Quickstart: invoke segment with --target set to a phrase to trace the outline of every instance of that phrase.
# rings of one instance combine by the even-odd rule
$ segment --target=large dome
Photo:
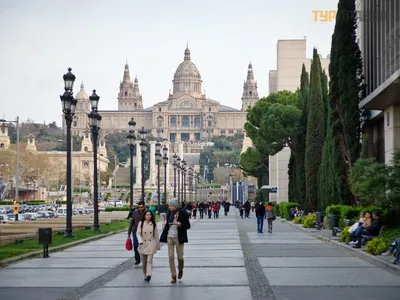
[[[184,54],[184,60],[178,67],[174,75],[173,84],[173,93],[180,93],[201,94],[201,86],[202,82],[200,73],[195,65],[191,60],[189,47],[186,47]],[[193,96],[198,96],[197,94]]]
[[[83,83],[82,81],[80,88],[80,90],[76,95],[75,99],[80,100],[89,100],[89,98],[86,92],[85,92]]]

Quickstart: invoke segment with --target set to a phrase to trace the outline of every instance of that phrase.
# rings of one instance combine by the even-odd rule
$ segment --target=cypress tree
[[[305,209],[308,210],[316,211],[318,199],[318,184],[317,179],[318,171],[322,158],[322,147],[324,143],[325,136],[324,133],[325,129],[324,108],[321,83],[321,65],[319,56],[317,51],[314,47],[313,54],[313,58],[311,66],[310,83],[310,96],[308,106],[308,116],[306,140],[305,168],[306,178],[306,202]]]
[[[360,141],[361,135],[361,111],[358,106],[360,101],[363,97],[365,88],[363,83],[362,70],[362,61],[361,54],[356,39],[356,23],[355,0],[339,0],[334,31],[332,36],[331,59],[329,70],[330,78],[329,98],[333,113],[333,118],[332,122],[334,139],[333,142],[332,159],[334,159],[336,172],[339,179],[338,186],[340,193],[340,202],[344,204],[355,204],[355,198],[350,191],[348,184],[348,176],[350,168],[360,155],[361,147]]]

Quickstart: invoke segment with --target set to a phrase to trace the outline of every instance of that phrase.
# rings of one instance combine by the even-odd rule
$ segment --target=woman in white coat
[[[151,280],[152,270],[153,255],[160,249],[159,236],[156,223],[155,218],[151,211],[147,210],[142,216],[142,220],[139,222],[137,230],[137,237],[139,244],[139,251],[141,255],[143,267],[143,271],[145,276],[145,281],[149,282]]]

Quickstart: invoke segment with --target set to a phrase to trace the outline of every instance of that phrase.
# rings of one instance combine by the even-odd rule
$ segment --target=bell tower
[[[247,111],[249,105],[250,106],[254,106],[254,105],[259,99],[257,88],[257,83],[254,78],[253,67],[251,63],[251,61],[248,66],[247,79],[244,84],[243,90],[242,101],[242,111]]]
[[[124,71],[123,80],[120,84],[120,90],[118,96],[118,110],[120,111],[143,110],[142,96],[139,89],[138,79],[135,76],[134,82],[131,81],[129,67],[127,63],[126,63]]]

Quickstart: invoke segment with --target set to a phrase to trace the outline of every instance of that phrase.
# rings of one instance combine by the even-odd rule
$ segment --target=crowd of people
[[[233,204],[227,201],[211,201],[189,202],[179,207],[178,199],[171,199],[168,203],[168,205],[164,202],[159,205],[157,210],[155,206],[151,205],[147,208],[143,201],[139,202],[136,209],[132,208],[127,219],[131,219],[128,231],[128,238],[132,238],[135,262],[135,266],[142,263],[144,276],[144,280],[148,282],[151,281],[153,256],[160,248],[160,243],[165,243],[168,247],[168,253],[171,276],[171,283],[175,283],[183,277],[184,259],[183,254],[184,244],[188,242],[187,230],[191,228],[190,219],[199,217],[200,219],[211,218],[218,219],[220,216],[220,210],[223,209],[224,215],[228,216],[232,204],[239,212],[242,219],[244,211],[245,218],[250,218],[250,211],[255,211],[257,222],[257,233],[263,233],[264,218],[268,220],[268,232],[272,234],[272,224],[275,219],[275,216],[272,204],[265,205],[261,202],[253,206],[247,201],[243,204],[237,201]],[[155,218],[157,211],[160,215],[162,227],[161,235],[159,234],[156,223]],[[175,261],[175,249],[177,254],[178,268],[176,268]]]

